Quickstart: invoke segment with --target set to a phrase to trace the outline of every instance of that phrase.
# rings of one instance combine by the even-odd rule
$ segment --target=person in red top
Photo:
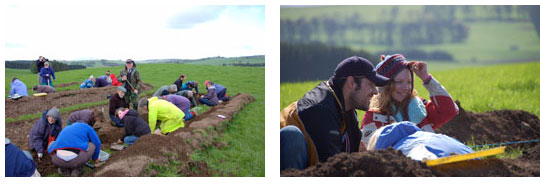
[[[121,86],[122,84],[122,82],[119,82],[116,77],[115,74],[111,73],[110,75],[112,82],[112,86]]]
[[[362,138],[362,145],[365,148],[373,132],[379,128],[395,122],[408,121],[415,123],[420,128],[424,131],[432,132],[452,119],[458,112],[458,108],[447,91],[427,70],[427,63],[416,61],[407,61],[403,55],[399,54],[388,56],[381,56],[381,61],[376,67],[376,72],[388,78],[392,81],[379,89],[379,94],[373,97],[370,109],[365,114],[361,124]],[[414,73],[422,80],[424,86],[429,92],[431,101],[425,99],[418,96],[414,86]]]

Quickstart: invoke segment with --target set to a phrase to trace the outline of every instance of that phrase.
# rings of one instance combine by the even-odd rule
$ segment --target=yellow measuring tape
[[[426,165],[429,166],[434,166],[442,164],[450,163],[467,160],[476,158],[489,156],[504,153],[505,149],[504,145],[503,147],[499,147],[491,149],[479,151],[471,153],[444,157],[432,160],[426,161]]]

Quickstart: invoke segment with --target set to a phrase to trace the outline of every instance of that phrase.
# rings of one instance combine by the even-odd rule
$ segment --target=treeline
[[[32,73],[33,73],[37,74],[37,70],[36,61],[28,60],[17,60],[13,61],[6,61],[5,67],[7,68],[18,69],[30,69]],[[51,66],[55,71],[55,72],[71,70],[78,69],[84,69],[87,67],[83,65],[69,65],[58,61],[52,60],[54,61],[48,61]]]
[[[395,54],[401,54],[405,56],[408,60],[415,60],[434,61],[444,61],[448,62],[449,61],[453,61],[454,59],[452,55],[445,51],[437,50],[429,52],[417,49],[411,49],[407,50],[389,50],[376,52],[379,53],[388,55]]]
[[[241,61],[237,63],[231,63],[227,64],[227,63],[222,64],[222,66],[232,66],[249,67],[265,67],[265,63],[252,63],[246,62],[242,63]]]
[[[280,46],[280,82],[290,82],[314,80],[326,80],[331,76],[338,63],[347,58],[353,56],[358,56],[363,57],[371,61],[375,66],[379,59],[366,51],[355,51],[345,47],[336,47],[330,46],[317,42],[306,44],[293,44],[282,42]]]
[[[348,17],[339,20],[334,17],[313,17],[309,19],[302,18],[295,20],[281,20],[280,25],[280,31],[281,41],[292,43],[307,43],[315,41],[319,41],[333,45],[349,45],[354,44],[359,45],[364,44],[388,46],[412,46],[436,44],[451,43],[460,43],[466,40],[469,35],[469,27],[464,23],[470,21],[486,21],[490,20],[499,21],[528,21],[528,6],[488,6],[476,7],[486,9],[482,11],[483,16],[478,16],[476,10],[471,6],[424,6],[422,12],[406,12],[411,21],[407,22],[396,22],[397,16],[405,14],[399,14],[400,10],[400,6],[393,6],[390,11],[383,11],[380,16],[380,20],[376,22],[371,22],[363,21],[361,14],[355,13]]]

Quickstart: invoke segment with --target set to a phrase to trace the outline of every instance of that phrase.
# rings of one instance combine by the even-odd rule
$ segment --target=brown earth
[[[281,172],[281,176],[289,177],[294,176],[443,176],[480,177],[503,176],[540,176],[540,144],[536,143],[519,144],[519,146],[526,148],[522,155],[516,159],[505,159],[489,158],[481,160],[472,160],[431,167],[427,167],[422,163],[406,157],[399,151],[392,149],[347,154],[343,153],[330,157],[327,162],[302,170],[289,169]],[[520,110],[501,110],[478,113],[466,112],[457,101],[460,111],[459,115],[436,131],[456,138],[463,142],[474,142],[478,144],[540,139],[540,120],[536,115]]]
[[[188,176],[210,176],[208,169],[207,164],[203,162],[191,161],[189,155],[196,149],[209,146],[214,146],[218,147],[223,144],[215,142],[214,139],[230,122],[232,116],[242,109],[244,105],[255,100],[250,94],[239,94],[230,100],[213,107],[204,113],[187,122],[185,128],[182,128],[166,136],[154,135],[147,135],[142,137],[134,144],[122,151],[115,152],[103,166],[93,170],[88,173],[83,173],[83,176],[153,176],[157,173],[153,171],[147,172],[145,170],[147,165],[151,162],[155,164],[168,164],[169,160],[176,160],[181,162],[177,167],[178,173]],[[30,150],[29,145],[29,133],[33,125],[38,119],[28,121],[12,122],[6,124],[6,138],[23,150]],[[102,143],[101,149],[103,150],[108,148],[123,135],[124,129],[112,126],[110,120],[107,115],[103,122],[97,122],[94,127]],[[37,161],[38,170],[43,177],[57,172],[57,168],[52,163],[50,157],[45,154],[41,161]],[[95,107],[89,107],[100,109],[106,113],[108,106],[97,106]],[[66,120],[71,112],[61,114],[62,120]],[[228,118],[224,119],[216,117],[217,113],[224,115]],[[37,159],[36,152],[31,152],[35,159]],[[205,124],[207,127],[200,127]],[[193,128],[192,125],[198,125]]]
[[[107,95],[111,95],[115,93],[117,87],[111,86],[107,86],[107,87],[71,90],[52,93],[45,96],[40,97],[36,97],[32,96],[26,97],[16,100],[6,99],[5,102],[5,113],[7,118],[17,118],[22,115],[29,114],[41,113],[45,110],[47,110],[55,106],[58,108],[67,107],[80,104],[91,102],[97,102],[102,101],[107,99]],[[149,90],[153,88],[152,86],[143,83],[143,91]]]
[[[83,83],[81,82],[70,82],[72,83],[58,84],[54,85],[55,88],[61,87],[65,87],[73,85]]]

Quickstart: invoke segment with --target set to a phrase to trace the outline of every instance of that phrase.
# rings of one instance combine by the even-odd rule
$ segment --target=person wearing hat
[[[25,84],[17,78],[15,78],[17,77],[13,78],[10,87],[10,96],[13,97],[17,94],[17,95],[24,96],[28,96],[28,94],[27,89]]]
[[[136,65],[134,61],[130,59],[127,59],[126,62],[125,68],[121,70],[120,74],[119,72],[120,79],[123,84],[123,86],[126,90],[125,96],[126,102],[128,106],[132,104],[133,109],[137,110],[138,108],[138,103],[137,98],[140,91],[142,90],[142,86],[139,71],[137,70]],[[128,108],[130,107],[125,107]]]
[[[94,160],[97,167],[103,164],[99,162],[99,157],[101,145],[101,142],[96,132],[93,128],[93,126],[86,123],[76,122],[71,125],[66,127],[58,136],[57,140],[53,142],[47,150],[52,159],[52,163],[58,167],[58,173],[63,176],[71,175],[72,177],[76,177],[80,175],[86,162],[91,159]]]
[[[33,87],[33,91],[35,91],[37,93],[51,93],[55,92],[55,88],[50,86],[44,85],[36,85]]]
[[[158,97],[169,94],[175,94],[177,92],[177,88],[176,84],[171,84],[173,85],[168,85],[160,87],[153,95],[154,96]],[[166,92],[165,94],[163,93]]]
[[[90,74],[89,79],[85,80],[84,82],[80,84],[80,89],[91,88],[93,88],[96,80],[95,79],[92,74],[91,76]]]
[[[49,110],[43,112],[42,116],[33,126],[30,132],[29,136],[29,140],[30,148],[36,152],[39,159],[43,158],[43,153],[45,149],[49,146],[51,142],[55,141],[55,140],[62,129],[62,122],[60,116],[59,110],[55,107],[54,107]]]
[[[117,93],[112,96],[109,101],[109,116],[111,120],[113,125],[119,127],[123,127],[123,124],[119,118],[115,116],[115,111],[120,108],[128,108],[125,98],[126,89],[122,86],[118,86],[116,93],[117,91]]]
[[[40,73],[39,73],[42,78],[41,85],[47,85],[55,87],[54,86],[52,82],[52,80],[53,78],[55,81],[55,73],[51,66],[50,68],[49,62],[45,62],[43,68],[41,68]],[[52,79],[50,78],[52,77]]]
[[[216,89],[216,88],[212,82],[207,81],[205,84],[207,90],[207,94],[200,97],[199,100],[200,103],[203,104],[210,106],[214,106],[218,104],[219,104],[219,100],[217,96]]]
[[[378,73],[388,78],[392,81],[379,89],[379,94],[372,99],[372,106],[365,114],[360,128],[363,134],[362,143],[365,148],[372,134],[376,129],[394,122],[409,121],[414,123],[424,131],[432,132],[443,125],[457,115],[459,110],[452,98],[447,91],[427,70],[427,65],[425,62],[409,61],[401,54],[386,56],[381,56],[381,62],[375,67]],[[421,82],[428,91],[430,95],[431,101],[425,99],[418,96],[414,86],[414,74],[422,80]]]
[[[180,128],[184,127],[183,117],[185,116],[182,110],[181,110],[173,104],[165,100],[159,99],[156,97],[152,97],[149,99],[143,98],[138,102],[142,109],[148,111],[148,121],[151,132],[155,134],[167,134],[176,130]],[[160,123],[159,127],[156,126],[158,119]]]
[[[375,86],[383,86],[387,84],[389,79],[376,73],[371,62],[361,57],[354,56],[344,60],[339,63],[330,79],[320,83],[296,102],[294,102],[280,112],[280,169],[284,170],[289,168],[304,169],[310,166],[316,165],[320,162],[325,162],[330,157],[341,152],[345,152],[350,153],[359,151],[361,134],[358,124],[356,109],[367,111],[368,110],[371,97],[378,93]]]

